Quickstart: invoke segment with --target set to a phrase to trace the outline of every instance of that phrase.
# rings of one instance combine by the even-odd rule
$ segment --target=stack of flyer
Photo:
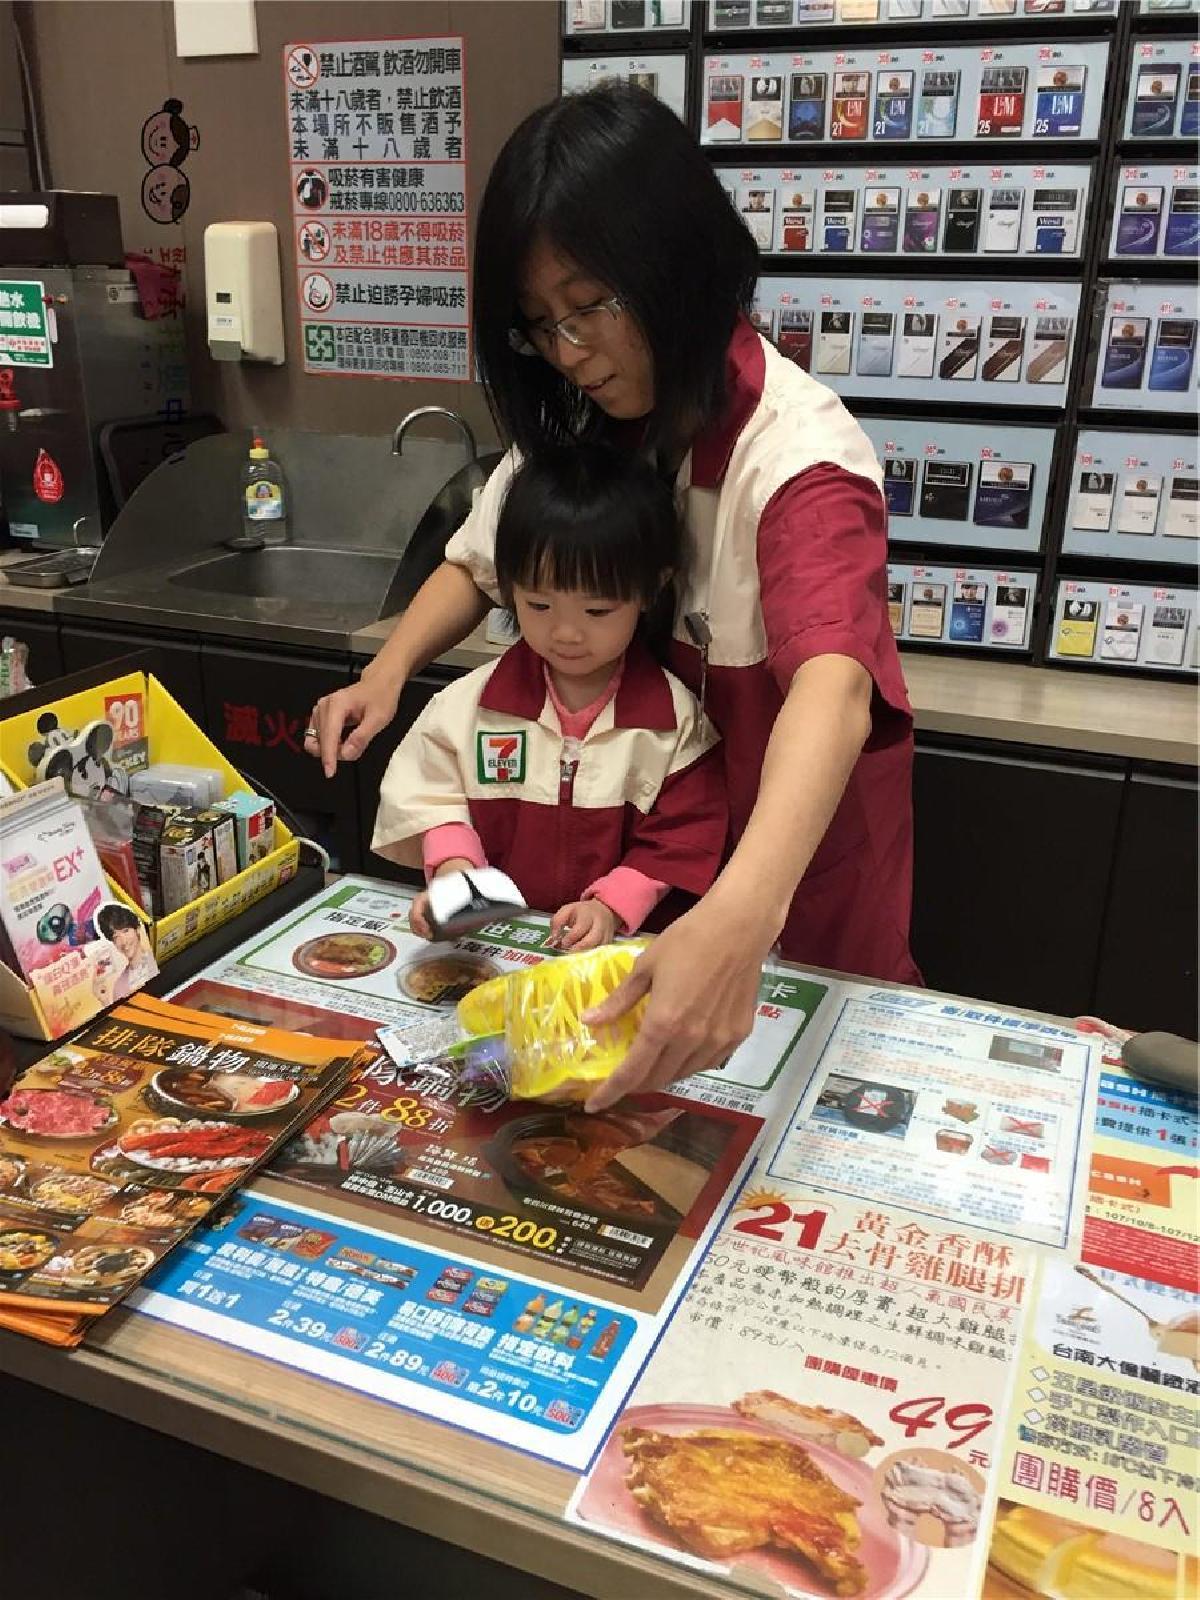
[[[0,1103],[0,1325],[60,1346],[75,1346],[90,1326],[129,1291],[232,1191],[268,1162],[341,1088],[353,1065],[353,1046],[191,1010],[139,996],[92,1023],[25,1072]]]
[[[125,998],[158,973],[144,923],[129,907],[115,900],[107,883],[80,804],[67,794],[60,777],[0,800],[0,959],[34,989],[52,1037],[59,1037],[114,1002]]]

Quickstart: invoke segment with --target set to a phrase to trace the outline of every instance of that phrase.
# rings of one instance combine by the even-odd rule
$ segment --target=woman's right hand
[[[396,685],[364,676],[360,680],[321,698],[313,709],[304,742],[306,752],[319,758],[327,779],[335,775],[339,761],[355,761],[362,755],[374,737],[395,718],[403,683]]]

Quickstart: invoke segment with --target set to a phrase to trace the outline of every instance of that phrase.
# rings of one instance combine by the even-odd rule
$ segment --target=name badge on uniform
[[[509,732],[478,732],[477,737],[477,780],[483,784],[519,784],[524,781],[526,766],[526,733],[522,731]]]

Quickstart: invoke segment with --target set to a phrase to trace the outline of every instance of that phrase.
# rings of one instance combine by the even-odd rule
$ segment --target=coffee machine
[[[169,420],[186,412],[189,396],[181,310],[147,318],[137,279],[125,264],[117,200],[111,195],[59,191],[0,194],[0,483],[10,542],[28,549],[33,560],[7,566],[9,581],[52,585],[85,580],[116,506],[101,451],[102,432],[110,422],[152,417]]]

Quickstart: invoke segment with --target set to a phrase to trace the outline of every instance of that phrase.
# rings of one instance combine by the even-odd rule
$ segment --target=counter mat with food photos
[[[437,1044],[458,1000],[480,981],[548,960],[546,918],[507,918],[454,945],[428,945],[407,930],[411,890],[349,877],[326,889],[295,916],[199,975],[179,995],[191,1007],[304,1032],[370,1041],[382,1023],[381,1047],[362,1056],[347,1088],[288,1145],[230,1222],[198,1239],[133,1302],[139,1309],[565,1465],[585,1466],[740,1184],[770,1108],[788,1093],[788,1071],[829,986],[798,973],[767,970],[755,1034],[720,1070],[590,1116],[579,1107],[508,1099],[503,1083],[462,1073]]]
[[[1195,1433],[1200,1382],[1200,1249],[1195,1212],[1196,1099],[1130,1080],[1119,1067],[1120,1034],[1091,1022],[1077,1031],[930,996],[847,988],[841,1012],[795,1114],[769,1130],[764,1153],[592,1468],[571,1499],[569,1520],[641,1550],[665,1554],[698,1574],[795,1597],[858,1596],[868,1600],[1109,1600],[1122,1593],[1174,1600],[1197,1587]],[[1026,1229],[1004,1242],[982,1214],[1006,1187],[1039,1223],[1036,1193],[1066,1163],[1070,1216],[1056,1246]]]
[[[137,994],[26,1069],[0,1103],[0,1325],[58,1345],[73,1345],[235,1187],[295,1135],[345,1081],[356,1046],[247,1022],[226,1020]]]

